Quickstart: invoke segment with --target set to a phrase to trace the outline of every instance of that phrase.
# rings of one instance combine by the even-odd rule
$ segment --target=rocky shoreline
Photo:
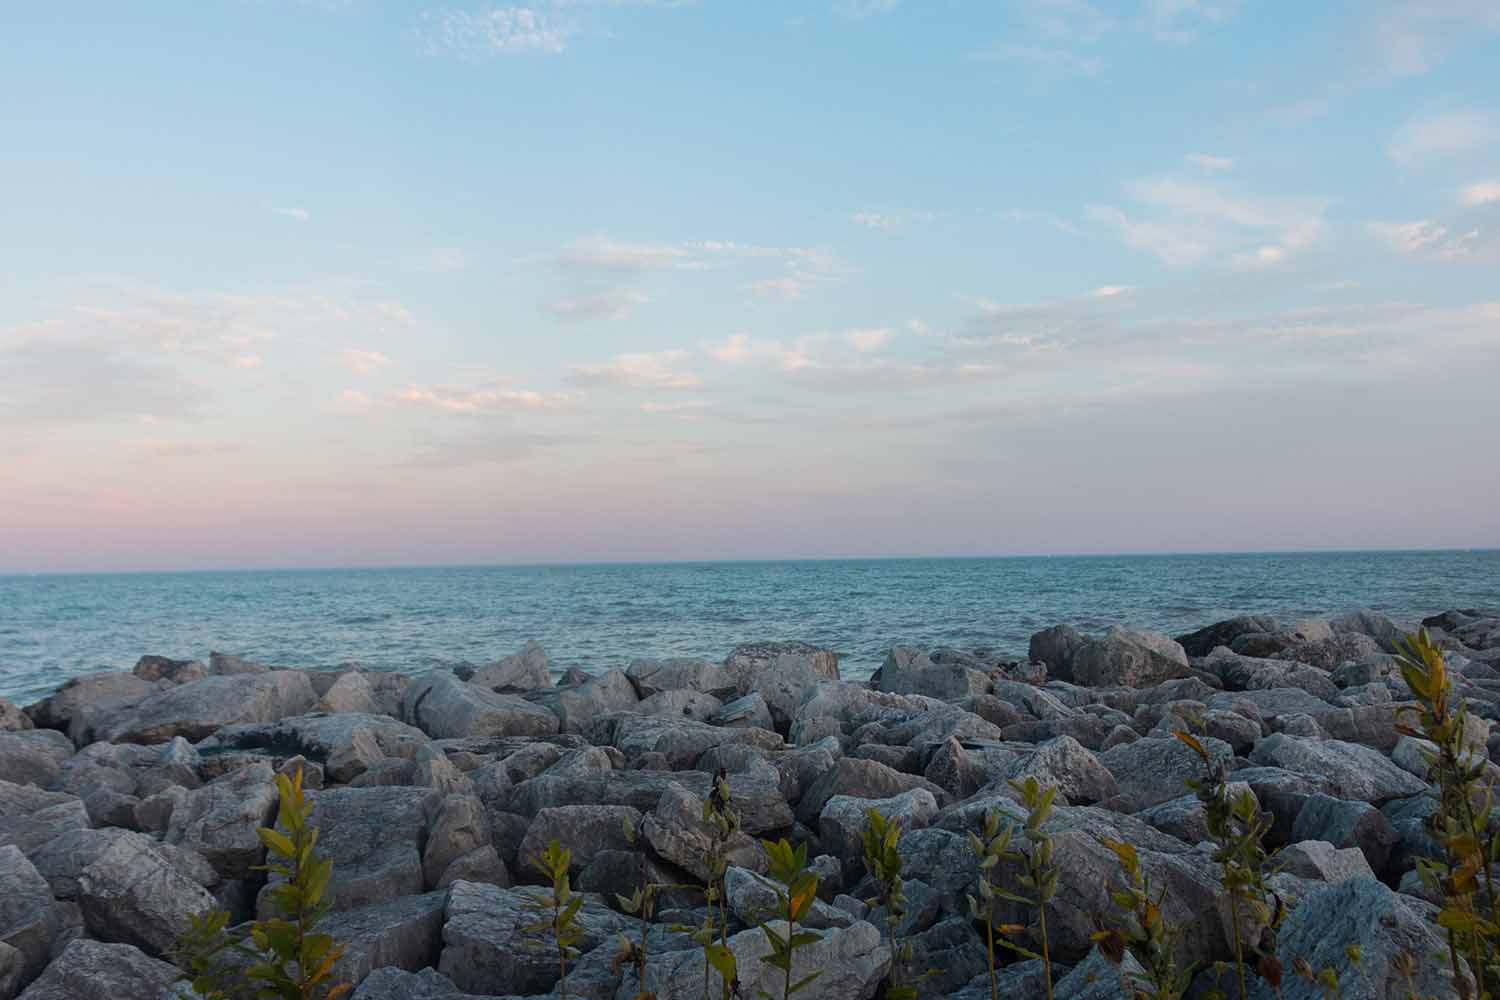
[[[702,895],[680,887],[664,894],[650,927],[645,983],[615,953],[638,919],[622,909],[642,878],[677,886],[703,882],[711,839],[702,814],[717,773],[725,773],[739,827],[728,845],[727,906],[744,997],[781,983],[758,925],[772,916],[776,899],[760,837],[805,843],[821,884],[807,923],[821,935],[797,961],[823,973],[802,997],[875,998],[892,963],[884,912],[872,907],[860,840],[869,807],[902,823],[899,848],[908,906],[896,929],[925,977],[920,996],[989,998],[984,938],[968,907],[978,873],[970,839],[989,813],[1024,822],[1013,780],[1058,789],[1047,830],[1061,874],[1048,914],[1057,998],[1121,996],[1120,978],[1092,938],[1120,867],[1106,840],[1132,844],[1177,938],[1179,960],[1200,967],[1188,996],[1201,996],[1221,980],[1233,939],[1201,803],[1184,784],[1204,767],[1174,731],[1192,731],[1235,789],[1248,789],[1268,818],[1280,869],[1270,880],[1288,906],[1276,954],[1339,971],[1342,997],[1453,996],[1431,893],[1415,875],[1416,859],[1438,853],[1425,822],[1434,807],[1418,742],[1396,731],[1397,712],[1413,700],[1391,657],[1401,628],[1378,613],[1359,612],[1287,626],[1263,617],[1234,618],[1177,638],[1120,627],[1092,637],[1061,625],[1033,636],[1028,661],[1002,661],[957,650],[895,647],[869,682],[841,681],[835,653],[799,642],[739,645],[722,661],[641,659],[610,673],[553,678],[537,644],[463,675],[299,671],[214,653],[207,663],[145,655],[132,671],[81,676],[24,710],[0,699],[0,1000],[149,1000],[176,995],[178,970],[166,960],[190,916],[224,907],[237,923],[266,912],[264,848],[255,830],[276,820],[276,774],[304,770],[321,852],[334,861],[325,930],[347,945],[337,970],[359,1000],[446,1000],[558,996],[555,958],[527,941],[529,886],[546,881],[530,862],[554,838],[569,847],[582,937],[567,992],[594,1000],[701,997],[705,957],[682,927],[701,922]],[[1500,748],[1500,612],[1463,610],[1425,620],[1482,730],[1465,737],[1495,761]],[[1041,962],[1026,959],[1000,969],[1002,996],[1042,996]],[[1321,999],[1319,987],[1287,975],[1281,995]],[[1252,995],[1272,997],[1271,986],[1253,977]]]

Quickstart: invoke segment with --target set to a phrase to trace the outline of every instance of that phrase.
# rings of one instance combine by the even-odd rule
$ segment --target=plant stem
[[[1236,970],[1239,992],[1239,1000],[1248,1000],[1249,995],[1247,991],[1244,970],[1243,947],[1241,937],[1237,900],[1237,893],[1231,889],[1229,899],[1236,960]]]

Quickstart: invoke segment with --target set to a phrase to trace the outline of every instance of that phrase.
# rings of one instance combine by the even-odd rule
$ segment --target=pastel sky
[[[1500,7],[1491,0],[972,0],[434,0],[236,0],[141,4],[60,2],[0,9],[0,571],[1500,545]]]

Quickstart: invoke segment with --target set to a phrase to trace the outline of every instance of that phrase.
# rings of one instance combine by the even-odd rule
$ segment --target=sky
[[[1490,0],[753,0],[212,0],[133,4],[61,1],[0,7],[0,572],[572,561],[1500,546],[1500,7]]]

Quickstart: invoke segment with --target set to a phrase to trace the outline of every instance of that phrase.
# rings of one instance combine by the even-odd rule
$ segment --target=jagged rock
[[[905,977],[922,976],[918,991],[931,991],[927,995],[950,997],[986,969],[986,954],[984,945],[966,917],[947,917],[930,927],[907,937],[912,949],[910,961],[905,964]],[[1005,996],[1018,996],[1020,993],[1006,993]],[[984,988],[988,990],[987,977]]]
[[[764,876],[738,866],[730,866],[725,873],[726,898],[730,909],[743,925],[754,927],[776,918],[778,911],[777,883]],[[815,900],[803,924],[812,929],[849,926],[855,921],[849,914],[821,900]]]
[[[351,672],[340,675],[321,696],[318,706],[319,711],[340,714],[374,715],[381,713],[381,707],[377,701],[372,687],[364,674],[357,672]]]
[[[1144,738],[1134,742],[1114,747],[1100,755],[1098,759],[1114,776],[1120,792],[1131,797],[1137,807],[1144,808],[1181,796],[1186,790],[1185,780],[1204,777],[1205,764],[1193,750],[1175,738]],[[1205,737],[1200,740],[1215,764],[1226,764],[1233,756],[1232,747],[1222,741]]]
[[[679,784],[671,784],[662,794],[654,810],[643,818],[640,829],[646,841],[658,856],[684,869],[701,881],[706,881],[710,874],[706,861],[713,839],[712,829],[703,822],[704,800]],[[757,871],[765,871],[766,857],[759,843],[743,831],[736,831],[727,842],[726,853],[730,863]]]
[[[191,741],[202,740],[228,724],[272,722],[309,711],[317,699],[306,674],[293,671],[279,671],[267,673],[214,676],[170,688],[150,696],[120,712],[112,712],[94,721],[97,738],[118,743],[164,743],[179,735]]]
[[[760,692],[753,692],[749,694],[724,703],[716,714],[707,721],[716,726],[740,728],[756,728],[772,731],[776,726],[765,697]]]
[[[793,971],[794,982],[815,970],[821,971],[809,993],[823,1000],[871,1000],[890,966],[889,950],[875,926],[860,920],[848,927],[830,930],[798,952]],[[705,960],[701,948],[652,954],[644,980],[640,987],[662,997],[687,997],[701,994]],[[757,996],[762,991],[775,996],[782,987],[785,973],[764,963],[771,950],[764,933],[758,927],[731,936],[727,946],[735,954],[742,996]],[[628,975],[621,989],[634,989],[633,977]],[[785,935],[785,924],[778,922],[771,925]]]
[[[400,787],[330,788],[306,793],[312,808],[311,822],[320,828],[319,850],[335,864],[325,898],[337,910],[423,892],[424,884],[421,850],[428,832],[428,817],[435,804],[435,794],[427,790]]]
[[[134,828],[142,832],[164,834],[169,828],[171,819],[177,808],[185,802],[189,794],[189,789],[174,785],[137,802],[134,811]]]
[[[494,1000],[493,997],[481,997],[461,991],[453,981],[433,968],[425,968],[416,973],[388,967],[373,971],[352,995],[351,1000]]]
[[[925,653],[907,646],[895,646],[890,649],[874,680],[876,688],[881,691],[903,694],[915,694],[948,700],[987,694],[991,683],[987,674],[960,663],[934,663]]]
[[[559,979],[555,953],[526,945],[532,933],[524,929],[539,918],[534,902],[542,891],[531,887],[508,889],[460,881],[450,886],[439,969],[463,990],[496,996],[538,994],[550,991]],[[608,908],[598,896],[582,895],[583,901],[574,919],[580,934],[577,947],[585,953],[630,926],[628,919]]]
[[[1049,670],[1057,679],[1092,687],[1124,686],[1143,687],[1187,675],[1190,669],[1186,654],[1180,645],[1168,637],[1155,632],[1114,626],[1101,638],[1087,640],[1072,653],[1070,669],[1060,670],[1049,662]]]
[[[1030,639],[1027,659],[1046,664],[1050,674],[1056,677],[1072,676],[1073,659],[1077,652],[1089,639],[1069,625],[1058,625],[1035,633]]]
[[[511,887],[515,882],[508,868],[493,845],[485,844],[453,860],[443,871],[433,886],[438,889],[445,888],[459,880],[490,884],[505,888]]]
[[[1238,654],[1225,647],[1218,647],[1202,660],[1202,667],[1221,679],[1228,691],[1267,690],[1281,688],[1295,688],[1303,690],[1322,700],[1330,702],[1338,695],[1338,687],[1326,671],[1296,661],[1273,659],[1260,659]]]
[[[1249,757],[1253,763],[1280,767],[1317,776],[1327,783],[1330,793],[1339,797],[1378,804],[1396,798],[1419,794],[1427,789],[1426,783],[1402,770],[1377,751],[1363,746],[1336,740],[1312,741],[1277,733],[1260,742]]]
[[[594,718],[586,728],[586,735],[594,745],[615,747],[623,753],[627,764],[636,764],[648,753],[663,753],[672,769],[689,769],[709,748],[727,743],[742,743],[768,750],[779,750],[785,745],[779,736],[766,730],[718,727],[686,719],[670,719],[626,713],[617,713]]]
[[[32,786],[0,781],[0,846],[15,846],[28,853],[69,829],[89,828],[90,822],[86,808],[80,799],[66,794],[43,791]]]
[[[586,775],[542,775],[517,785],[506,801],[505,810],[532,818],[543,808],[579,804],[627,805],[645,812],[654,809],[666,789],[675,784],[700,797],[708,795],[712,780],[710,775],[698,771],[682,772],[637,770]],[[776,783],[756,774],[732,774],[729,779],[733,800],[746,832],[757,835],[792,826],[793,816]]]
[[[443,751],[431,745],[425,745],[418,748],[413,758],[411,784],[417,787],[430,789],[441,795],[455,795],[476,796],[477,790],[472,780],[458,770]]]
[[[274,819],[279,798],[272,767],[262,763],[240,769],[188,793],[172,812],[165,837],[167,843],[191,848],[206,858],[225,879],[246,878],[264,857],[264,848],[256,831],[259,827],[270,825]]]
[[[938,810],[938,801],[927,788],[917,787],[898,795],[887,798],[871,799],[846,795],[836,795],[827,800],[818,817],[818,830],[821,842],[826,850],[840,857],[854,857],[860,854],[860,833],[868,824],[868,810],[877,810],[889,820],[898,820],[905,831],[927,826]]]
[[[1097,947],[1089,952],[1085,959],[1064,976],[1056,980],[1054,988],[1056,1000],[1121,1000],[1125,995],[1122,976],[1143,976],[1146,970],[1131,953],[1127,952],[1122,962],[1118,965],[1101,953]]]
[[[1386,652],[1395,652],[1397,641],[1402,637],[1402,629],[1385,614],[1366,608],[1356,609],[1331,619],[1329,623],[1335,633],[1357,633],[1373,638]]]
[[[16,979],[21,986],[27,984],[40,973],[47,962],[57,923],[52,896],[47,882],[16,846],[0,846],[0,942],[15,950],[20,959],[20,971]]]
[[[724,669],[735,680],[739,693],[747,693],[750,689],[750,681],[756,675],[770,670],[799,663],[829,681],[839,681],[838,654],[802,641],[785,641],[779,642],[757,641],[737,645],[724,660]]]
[[[353,713],[345,714],[318,713],[287,718],[273,723],[227,726],[200,742],[198,749],[203,754],[264,750],[278,756],[301,756],[322,766],[328,778],[341,783],[352,781],[377,761],[387,758],[411,759],[430,739],[420,730],[383,715]]]
[[[722,709],[723,704],[718,698],[695,691],[677,690],[661,692],[641,700],[634,706],[633,711],[646,715],[653,715],[671,719],[678,718],[707,723]]]
[[[158,690],[157,684],[123,672],[96,672],[71,678],[51,695],[25,710],[37,728],[57,729],[67,732],[80,747],[91,741],[74,732],[75,723],[82,724],[80,717],[85,709],[96,706],[126,704],[144,699]]]
[[[691,658],[669,658],[665,659],[638,659],[631,662],[626,672],[642,700],[663,691],[689,690],[711,695],[723,699],[733,697],[738,691],[737,679],[722,666],[703,659]]]
[[[1377,809],[1368,803],[1341,799],[1321,794],[1313,794],[1303,805],[1292,827],[1291,836],[1294,841],[1313,840],[1330,842],[1335,848],[1359,848],[1370,866],[1377,873],[1383,870],[1400,836],[1387,818]]]
[[[421,729],[434,738],[451,738],[473,736],[545,736],[559,732],[559,717],[546,708],[514,695],[501,694],[461,681],[449,674],[433,673],[410,683],[403,693],[401,710],[404,721]]]
[[[375,968],[390,967],[413,971],[436,965],[440,959],[448,892],[438,891],[421,895],[388,900],[327,915],[319,929],[344,945],[344,952],[333,968],[334,980],[359,985]]]
[[[764,699],[775,725],[784,730],[789,729],[792,720],[808,695],[829,679],[825,663],[820,663],[817,656],[781,655],[773,658],[763,667],[751,673],[739,675],[739,686],[748,694],[758,694]],[[836,666],[833,675],[837,676]]]
[[[1187,843],[1196,844],[1209,839],[1205,806],[1194,794],[1189,793],[1140,810],[1134,814],[1136,818],[1150,824],[1157,829]],[[1231,797],[1236,800],[1244,793],[1254,794],[1249,786],[1241,782],[1230,782],[1228,786]]]
[[[34,724],[31,718],[17,706],[5,698],[0,698],[0,732],[14,732],[27,731],[34,728]]]
[[[470,684],[496,691],[527,691],[548,688],[551,684],[550,661],[542,645],[531,639],[518,652],[479,668],[469,680]]]
[[[163,681],[173,685],[179,685],[202,679],[209,675],[208,669],[200,660],[174,659],[157,655],[143,655],[137,662],[132,671],[134,675],[144,680],[154,682]]]
[[[876,761],[859,758],[843,757],[803,792],[796,814],[802,822],[810,824],[821,815],[827,802],[836,795],[863,799],[884,799],[918,788],[925,789],[934,800],[945,795],[941,787],[922,777],[897,771]]]
[[[632,846],[625,836],[624,825],[628,819],[634,829],[639,829],[643,816],[642,811],[626,806],[590,805],[572,805],[540,810],[535,816],[519,849],[519,856],[529,869],[531,859],[539,855],[552,839],[558,840],[572,850],[571,871],[575,874],[587,866],[600,852],[610,850],[628,851]]]
[[[435,886],[451,863],[474,851],[491,844],[491,830],[486,810],[478,798],[471,795],[449,794],[436,806],[425,841],[422,858],[422,865],[425,884]]]
[[[1280,627],[1273,617],[1256,615],[1258,616],[1239,616],[1207,626],[1175,639],[1190,657],[1206,656],[1217,647],[1228,646],[1240,635],[1255,633],[1276,633]]]
[[[78,879],[84,870],[116,843],[123,842],[158,855],[184,877],[202,886],[211,886],[219,880],[217,874],[202,856],[193,851],[162,843],[136,832],[117,829],[79,829],[68,831],[30,853],[28,858],[36,869],[47,881],[54,898],[66,901],[76,900],[79,894]]]
[[[134,945],[153,955],[164,955],[171,949],[192,916],[201,916],[216,906],[213,896],[199,884],[181,874],[156,851],[135,838],[119,838],[109,845],[77,876],[78,900],[90,933],[103,940]]]
[[[1446,945],[1430,923],[1402,897],[1372,877],[1351,877],[1304,895],[1288,915],[1278,935],[1277,956],[1288,970],[1296,957],[1304,960],[1315,970],[1333,967],[1344,1000],[1393,1000],[1407,995],[1408,987],[1420,996],[1452,996],[1455,986],[1446,976],[1449,965],[1431,960],[1432,954],[1446,954]],[[1323,988],[1292,975],[1283,978],[1284,1000],[1324,1000]],[[1414,958],[1415,980],[1409,986],[1405,975],[1397,970],[1398,959],[1405,954]],[[1353,966],[1346,949],[1352,945],[1359,947],[1361,958],[1358,968]]]
[[[17,784],[31,784],[40,787],[50,787],[59,774],[65,762],[73,755],[74,747],[67,737],[56,731],[31,729],[22,731],[0,731],[0,779]]]
[[[22,1000],[153,1000],[164,995],[181,973],[175,966],[151,957],[130,944],[111,943],[75,938],[22,995]]]
[[[1027,778],[1035,777],[1040,785],[1056,787],[1070,804],[1087,805],[1109,799],[1118,793],[1117,783],[1111,771],[1092,753],[1070,736],[1059,736],[1038,745],[1033,752],[1021,756],[1006,775],[1006,779],[1024,783]]]
[[[551,688],[529,692],[526,697],[532,703],[550,710],[558,721],[561,733],[581,733],[592,719],[612,713],[634,709],[639,699],[634,686],[623,671],[613,670],[594,676],[580,684],[564,688]]]
[[[1374,874],[1364,855],[1356,848],[1338,848],[1328,842],[1319,840],[1304,840],[1284,847],[1275,855],[1281,872],[1306,879],[1328,882],[1336,882],[1348,878],[1363,876],[1373,878]]]
[[[1210,709],[1236,712],[1263,722],[1270,723],[1281,717],[1296,715],[1316,716],[1326,712],[1338,711],[1336,706],[1300,688],[1273,688],[1221,693],[1213,696],[1207,704]]]

